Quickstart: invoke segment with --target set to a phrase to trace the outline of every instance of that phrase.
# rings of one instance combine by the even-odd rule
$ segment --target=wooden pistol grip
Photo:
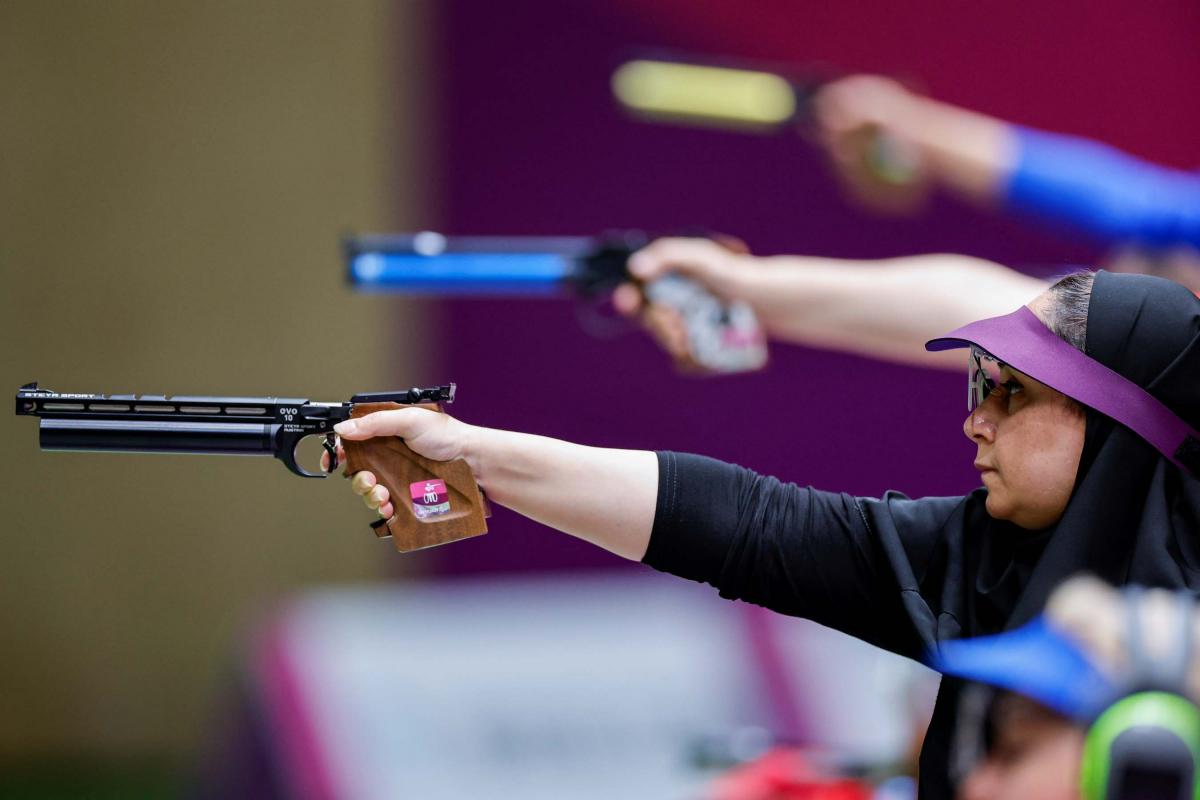
[[[384,436],[360,441],[341,440],[346,458],[344,474],[347,478],[363,470],[372,471],[381,486],[387,488],[394,511],[394,516],[371,525],[379,537],[391,536],[398,552],[409,552],[487,533],[486,517],[489,509],[469,467],[464,458],[446,462],[428,459],[412,451],[400,437]],[[384,402],[355,404],[350,417],[355,418],[378,411],[401,408],[402,404]],[[439,404],[416,404],[422,408],[442,412]],[[420,493],[414,498],[414,490]]]

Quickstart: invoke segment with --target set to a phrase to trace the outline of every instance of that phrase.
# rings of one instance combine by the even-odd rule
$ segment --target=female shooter
[[[1014,313],[969,325],[928,345],[932,348],[971,347],[971,403],[962,431],[975,445],[983,486],[964,497],[909,499],[894,492],[873,500],[803,488],[707,458],[676,453],[594,448],[531,435],[482,428],[417,408],[383,412],[338,427],[344,439],[401,435],[412,449],[432,459],[465,458],[491,499],[537,521],[663,571],[715,585],[724,595],[816,621],[914,659],[943,641],[998,632],[1033,619],[1056,584],[1084,568],[1111,582],[1200,589],[1200,328],[1200,299],[1178,284],[1155,277],[1101,273],[1071,275]],[[922,757],[922,795],[950,796],[947,762],[958,688],[948,683],[940,695]],[[358,473],[353,484],[369,505],[390,517],[393,501],[370,473]],[[884,391],[876,424],[886,424],[887,403],[900,401]]]

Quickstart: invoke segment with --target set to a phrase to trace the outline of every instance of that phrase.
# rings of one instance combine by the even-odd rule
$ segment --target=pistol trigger
[[[325,438],[322,445],[328,456],[328,473],[332,474],[337,467],[339,462],[337,455],[337,438],[335,434],[329,432]]]

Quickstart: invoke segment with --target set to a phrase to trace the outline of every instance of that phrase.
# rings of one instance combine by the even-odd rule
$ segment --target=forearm
[[[1200,246],[1200,175],[1155,165],[1089,139],[1026,129],[979,113],[906,92],[891,95],[882,127],[916,149],[923,167],[933,181],[973,200],[999,204],[1074,226],[1105,241],[1135,241],[1159,247],[1181,244]]]
[[[923,349],[924,342],[973,320],[1007,313],[1030,301],[1045,288],[1044,282],[991,262],[965,256],[937,254],[869,261],[789,256],[744,259],[730,274],[731,284],[723,291],[752,305],[771,338],[803,345],[841,350],[898,362],[959,368],[963,360],[959,354],[930,354]]]
[[[991,202],[1001,198],[1017,159],[1016,130],[1009,124],[995,118],[923,97],[913,96],[907,110],[897,116],[895,127],[902,136],[917,146],[923,163],[937,182],[976,201]]]
[[[899,183],[908,183],[910,189],[933,181],[978,201],[993,201],[1000,196],[1014,165],[1016,145],[1014,127],[1000,120],[916,94],[894,80],[880,76],[858,75],[836,80],[822,89],[815,99],[816,116],[832,155],[852,185],[868,190],[866,198],[893,181],[868,165],[879,153],[872,150],[872,138],[879,133],[894,140],[889,146],[898,146],[906,161],[913,155],[919,167],[913,176]]]
[[[658,463],[654,452],[589,447],[540,436],[477,427],[472,429],[465,455],[479,483],[493,501],[541,523],[587,541],[629,559],[640,560],[646,552],[655,515],[658,486]]]

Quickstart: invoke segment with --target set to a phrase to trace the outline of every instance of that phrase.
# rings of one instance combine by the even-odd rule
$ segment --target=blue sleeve
[[[1009,208],[1077,228],[1105,242],[1134,242],[1155,246],[1187,244],[1200,248],[1200,175],[1155,165],[1087,139],[1017,128],[1018,158],[1005,195]]]

